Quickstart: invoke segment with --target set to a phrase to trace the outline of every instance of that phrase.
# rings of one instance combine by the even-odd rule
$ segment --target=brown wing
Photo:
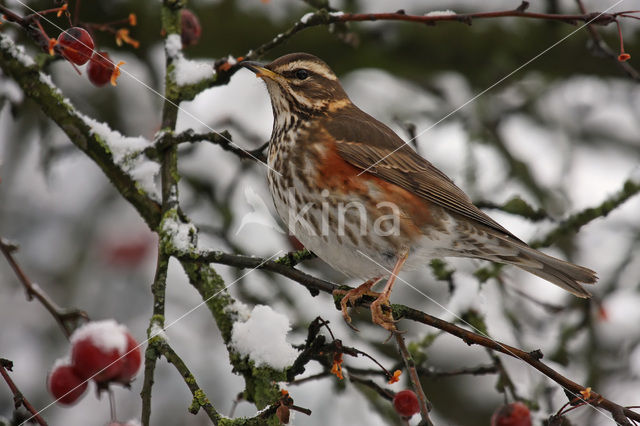
[[[348,106],[348,111],[342,110],[328,116],[323,125],[335,139],[338,152],[343,159],[356,167],[410,191],[453,212],[474,220],[509,236],[517,241],[522,242],[507,230],[476,207],[465,193],[459,188],[442,172],[408,146],[388,127],[354,106]]]

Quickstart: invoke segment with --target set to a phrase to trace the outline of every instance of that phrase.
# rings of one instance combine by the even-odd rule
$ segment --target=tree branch
[[[216,132],[211,132],[204,134],[197,134],[191,129],[175,135],[168,132],[163,133],[155,142],[152,146],[150,146],[142,152],[151,158],[158,158],[161,152],[180,144],[187,143],[208,142],[219,146],[224,150],[233,153],[241,159],[246,159],[265,162],[266,158],[264,151],[266,144],[254,150],[245,150],[235,145],[232,141],[232,136],[228,131]]]
[[[7,371],[12,369],[13,363],[6,359],[0,358],[0,374],[7,384],[14,396],[14,402],[16,409],[21,405],[25,407],[33,416],[31,418],[35,419],[41,426],[47,426],[46,421],[41,417],[39,413],[25,397],[12,380]]]
[[[193,402],[189,410],[193,414],[197,414],[200,408],[204,410],[214,425],[218,425],[222,417],[215,409],[209,400],[206,395],[198,385],[195,378],[181,358],[176,353],[166,341],[162,340],[155,345],[161,354],[166,358],[169,363],[173,364],[180,374],[193,396]]]
[[[630,63],[626,61],[622,61],[618,60],[618,54],[609,47],[597,30],[592,24],[587,25],[587,30],[593,43],[593,50],[610,58],[615,61],[622,70],[633,80],[640,81],[640,74],[636,69],[632,67]],[[582,13],[586,13],[586,9],[582,1],[583,0],[576,0],[577,3]]]
[[[580,228],[595,219],[602,217],[606,217],[609,213],[640,192],[640,182],[631,178],[625,181],[621,189],[615,194],[606,199],[598,206],[587,208],[570,216],[562,222],[542,239],[531,242],[530,246],[535,248],[548,247],[560,238],[574,233],[578,232]]]
[[[469,345],[477,344],[523,361],[530,365],[578,397],[585,387],[576,383],[562,375],[541,361],[542,353],[538,350],[527,352],[476,333],[471,332],[448,322],[403,305],[392,305],[393,318],[398,320],[403,318],[422,323],[441,330],[459,338]],[[294,268],[290,268],[261,258],[228,254],[220,252],[204,252],[200,254],[184,255],[183,258],[190,258],[192,262],[214,262],[244,268],[258,268],[269,270],[290,278],[311,290],[314,295],[319,291],[330,293],[339,288],[351,288],[347,286],[341,286],[313,277]],[[621,410],[629,419],[640,421],[640,415],[609,400],[592,391],[594,398],[585,401],[592,405],[601,407],[613,414]]]
[[[69,338],[77,326],[80,321],[89,321],[88,315],[85,311],[77,309],[64,309],[60,307],[38,286],[31,282],[13,256],[13,253],[18,247],[1,238],[0,239],[0,250],[4,255],[25,289],[29,300],[37,299],[53,317],[62,329],[66,337]]]
[[[489,12],[481,12],[458,14],[442,14],[408,15],[403,10],[393,13],[354,13],[330,12],[324,9],[305,15],[291,27],[268,42],[247,53],[244,58],[250,60],[259,58],[269,51],[280,45],[302,30],[317,26],[339,23],[371,21],[398,21],[432,25],[445,21],[462,23],[470,26],[474,20],[510,17],[561,22],[573,25],[582,22],[604,26],[608,25],[620,18],[624,12],[610,13],[595,12],[578,14],[557,14],[526,12],[529,2],[523,1],[517,9]]]
[[[27,56],[21,46],[16,46],[12,40],[4,33],[0,32],[0,67],[5,73],[16,81],[26,95],[38,104],[42,111],[64,131],[71,141],[75,145],[98,165],[120,193],[134,206],[152,230],[160,223],[160,205],[151,199],[142,191],[138,189],[133,178],[114,162],[113,156],[106,142],[96,133],[92,129],[70,103],[51,82],[50,77],[41,72],[31,58]]]
[[[404,341],[404,338],[399,331],[392,332],[398,346],[399,351],[404,362],[410,378],[410,381],[419,401],[420,411],[423,423],[428,426],[434,426],[429,416],[432,407],[430,402],[427,398],[421,384],[414,361],[407,348]]]

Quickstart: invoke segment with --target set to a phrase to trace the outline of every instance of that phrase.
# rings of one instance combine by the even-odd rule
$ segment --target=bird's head
[[[302,53],[293,53],[281,57],[266,65],[248,61],[240,63],[242,66],[255,73],[257,77],[262,78],[265,82],[276,114],[283,112],[299,112],[310,115],[338,109],[350,102],[336,75],[326,63],[313,55]]]

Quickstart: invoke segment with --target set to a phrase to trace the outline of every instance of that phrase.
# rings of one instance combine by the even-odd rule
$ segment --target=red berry
[[[53,369],[48,378],[48,389],[57,401],[62,404],[72,404],[78,400],[83,395],[87,388],[87,382],[85,381],[77,375],[72,366],[68,365],[59,365]]]
[[[131,345],[129,333],[124,326],[119,325],[113,320],[91,322],[76,330],[71,337],[72,348],[71,353],[72,365],[77,375],[84,379],[92,378],[99,383],[111,381],[129,381],[131,377],[137,370],[135,355],[129,361],[128,356],[124,356],[127,352],[127,348]]]
[[[58,49],[64,58],[77,65],[83,65],[90,59],[93,53],[94,43],[90,35],[85,29],[78,27],[73,27],[60,34],[57,40]]]
[[[96,86],[103,86],[110,81],[115,70],[116,66],[110,58],[107,52],[102,51],[94,53],[90,60],[87,70],[89,80]]]
[[[500,407],[495,411],[491,418],[491,426],[531,426],[532,422],[529,409],[526,405],[520,402],[514,402]]]
[[[181,39],[183,47],[191,46],[196,44],[199,40],[201,33],[201,28],[200,23],[196,15],[191,11],[187,9],[182,9],[181,14]]]
[[[123,383],[129,383],[139,370],[141,363],[141,351],[137,341],[127,332],[127,347],[124,358],[122,359],[123,363],[120,374],[116,378],[116,380]]]
[[[393,399],[393,404],[394,408],[401,416],[406,417],[410,417],[415,414],[420,412],[420,409],[418,399],[415,393],[411,390],[404,390],[397,393],[396,394]]]

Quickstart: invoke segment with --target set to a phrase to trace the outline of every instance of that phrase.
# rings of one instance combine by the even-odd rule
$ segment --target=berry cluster
[[[71,359],[57,362],[48,378],[48,387],[52,395],[62,404],[71,404],[75,402],[83,395],[87,388],[87,381],[94,380],[100,388],[108,387],[112,382],[128,385],[135,376],[141,364],[141,352],[138,344],[126,327],[118,324],[113,319],[103,321],[91,322],[76,330],[71,337]]]
[[[119,67],[125,62],[116,64],[112,61],[107,53],[103,51],[94,51],[94,42],[91,36],[85,29],[78,27],[72,27],[61,33],[58,38],[53,44],[53,49],[74,65],[83,65],[88,62],[87,73],[89,79],[95,86],[103,86],[109,82],[115,86],[116,80],[120,73]]]

